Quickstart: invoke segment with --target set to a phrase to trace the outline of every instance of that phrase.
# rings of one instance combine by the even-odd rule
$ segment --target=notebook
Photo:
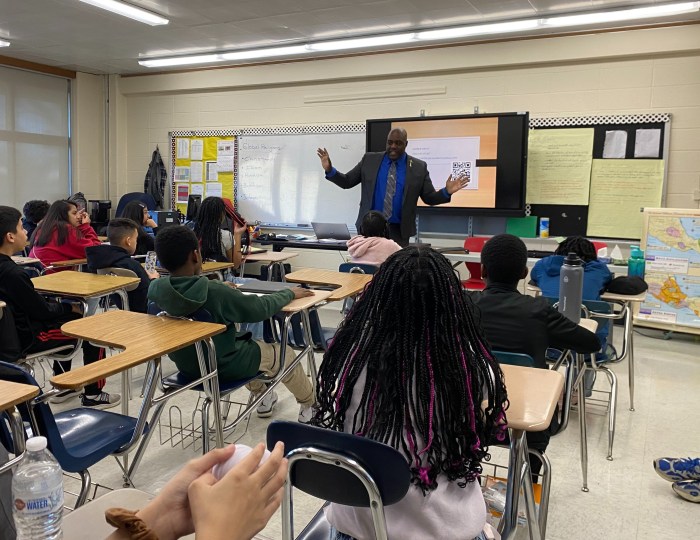
[[[347,224],[343,223],[323,223],[313,222],[311,223],[318,241],[345,241],[351,238]]]
[[[238,289],[243,292],[256,293],[271,293],[280,291],[286,289],[291,289],[300,287],[300,284],[281,282],[276,282],[256,280],[251,280],[239,286]]]

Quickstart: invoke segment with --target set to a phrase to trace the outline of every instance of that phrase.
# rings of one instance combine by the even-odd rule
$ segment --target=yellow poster
[[[569,129],[540,129],[530,130],[528,141],[527,185],[526,202],[532,204],[586,205],[589,201],[589,192],[594,132],[594,128],[573,128]]]
[[[646,207],[661,207],[664,169],[664,160],[630,159],[593,159],[591,175],[591,191],[588,218],[587,236],[638,239],[642,238],[643,218],[642,209]]]

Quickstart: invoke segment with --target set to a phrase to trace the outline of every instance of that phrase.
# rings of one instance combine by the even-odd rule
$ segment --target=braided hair
[[[353,433],[390,445],[408,457],[413,483],[426,493],[436,488],[438,475],[443,474],[463,488],[481,473],[480,462],[490,457],[485,446],[492,436],[502,441],[505,435],[505,413],[507,397],[502,373],[477,323],[474,306],[463,292],[458,278],[445,257],[430,248],[404,248],[390,256],[376,274],[339,328],[324,357],[318,376],[318,408],[312,423],[334,430],[343,431],[356,382],[366,367],[366,380],[358,409],[351,419]],[[481,404],[484,400],[488,403],[482,412]]]
[[[222,199],[218,197],[206,197],[202,203],[197,214],[194,229],[195,234],[200,242],[201,249],[201,253],[203,260],[209,259],[221,262],[229,261],[223,249],[221,239],[221,226],[225,218],[226,207]]]
[[[555,252],[556,255],[566,256],[571,252],[576,253],[585,263],[597,260],[597,255],[595,247],[592,242],[581,236],[570,236],[560,243]]]

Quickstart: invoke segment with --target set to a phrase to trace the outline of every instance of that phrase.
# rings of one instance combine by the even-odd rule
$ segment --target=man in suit
[[[415,219],[418,196],[425,204],[436,205],[449,202],[452,194],[466,186],[468,181],[466,176],[449,177],[443,190],[436,191],[430,178],[426,162],[405,154],[407,142],[407,132],[401,128],[395,128],[389,133],[385,152],[368,152],[352,170],[344,174],[333,168],[328,151],[324,148],[319,148],[317,152],[327,179],[344,189],[349,189],[362,183],[360,207],[356,225],[359,230],[362,219],[367,212],[374,210],[383,213],[388,220],[390,237],[404,248],[411,237],[416,234]]]

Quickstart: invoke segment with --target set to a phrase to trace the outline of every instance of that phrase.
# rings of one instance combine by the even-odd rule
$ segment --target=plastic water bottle
[[[575,323],[580,322],[581,312],[583,281],[584,272],[583,261],[574,253],[569,253],[564,260],[560,274],[560,283],[558,311]]]
[[[47,448],[47,438],[40,436],[27,439],[25,454],[14,473],[12,481],[13,513],[17,534],[17,540],[54,540],[63,538],[61,527],[64,498],[62,470],[59,464]]]
[[[628,262],[628,276],[635,276],[644,277],[645,269],[645,263],[644,252],[637,245],[632,245]]]
[[[157,259],[155,251],[148,251],[146,255],[145,262],[145,271],[149,274],[153,274],[156,270]]]

